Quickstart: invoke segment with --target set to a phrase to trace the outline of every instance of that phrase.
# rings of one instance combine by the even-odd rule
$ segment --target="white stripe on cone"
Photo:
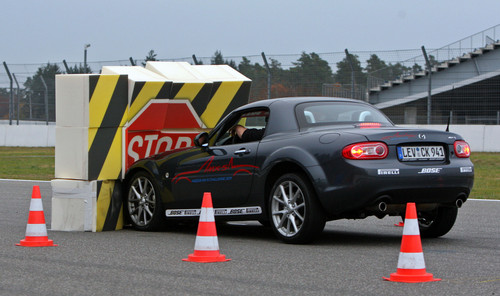
[[[198,236],[196,237],[195,246],[195,250],[204,251],[218,251],[219,249],[218,240],[217,236]]]
[[[212,208],[203,208],[202,206],[200,216],[199,222],[215,222],[214,215],[214,209]]]
[[[398,266],[396,266],[400,269],[425,269],[425,265],[423,253],[408,253],[400,252],[398,262]]]
[[[42,237],[47,236],[46,224],[27,224],[26,231],[26,236],[29,237]]]
[[[418,219],[405,219],[403,231],[403,235],[420,235],[418,221]]]
[[[43,211],[43,209],[42,200],[37,198],[32,198],[30,204],[30,211]]]

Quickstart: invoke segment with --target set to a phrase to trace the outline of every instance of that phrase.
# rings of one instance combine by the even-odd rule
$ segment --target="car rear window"
[[[369,122],[379,123],[382,125],[392,125],[389,119],[380,111],[369,105],[352,102],[309,102],[297,105],[296,112],[297,119],[301,128],[322,125],[358,124],[356,123]]]

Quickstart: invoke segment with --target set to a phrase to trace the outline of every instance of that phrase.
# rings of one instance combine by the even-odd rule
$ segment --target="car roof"
[[[299,127],[296,120],[290,120],[291,118],[295,118],[294,112],[296,105],[308,102],[348,102],[364,104],[369,104],[363,101],[344,98],[330,97],[317,97],[312,96],[308,97],[287,97],[262,100],[247,104],[236,109],[234,112],[238,112],[242,110],[258,108],[269,108],[273,113],[269,120],[266,130],[266,134],[271,134],[290,131],[298,131]]]
[[[345,98],[331,97],[310,96],[308,97],[286,97],[270,99],[266,99],[250,103],[242,106],[236,110],[241,109],[264,107],[268,107],[273,104],[278,103],[284,103],[289,104],[296,105],[300,103],[318,101],[335,101],[352,102],[368,104],[363,101]]]

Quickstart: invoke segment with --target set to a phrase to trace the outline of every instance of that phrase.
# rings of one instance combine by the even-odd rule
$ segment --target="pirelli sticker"
[[[400,173],[399,169],[378,169],[377,171],[378,175],[399,175]]]
[[[214,208],[214,216],[223,216],[244,215],[253,215],[262,213],[261,207],[255,206],[253,207],[227,208]],[[199,216],[201,212],[201,209],[173,209],[169,210],[166,210],[166,217],[190,217]]]

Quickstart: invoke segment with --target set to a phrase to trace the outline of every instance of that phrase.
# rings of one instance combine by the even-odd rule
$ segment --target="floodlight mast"
[[[5,68],[10,81],[10,90],[9,109],[9,125],[12,125],[13,109],[13,80],[8,67],[5,61],[4,60],[3,64]]]
[[[271,72],[266,56],[264,52],[262,52],[261,55],[263,59],[264,63],[265,66],[268,74],[267,76],[268,90],[268,99],[271,99]]]
[[[431,122],[431,105],[432,77],[432,67],[426,51],[424,46],[421,46],[422,50],[426,63],[428,74],[429,72],[428,79],[428,87],[427,106],[427,124],[429,125]]]
[[[84,71],[87,72],[87,50],[91,45],[89,44],[85,44],[84,47]]]

